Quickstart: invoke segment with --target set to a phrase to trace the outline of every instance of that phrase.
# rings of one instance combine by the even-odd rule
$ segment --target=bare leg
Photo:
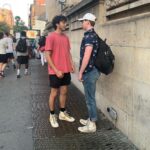
[[[2,70],[3,72],[7,64],[6,63],[2,65]]]
[[[60,103],[60,108],[65,108],[66,104],[67,94],[68,90],[68,86],[61,86],[60,89],[60,99],[59,97]]]
[[[17,69],[19,69],[20,71],[21,65],[22,64],[17,64]]]
[[[54,111],[55,109],[55,100],[58,93],[58,89],[54,88],[51,88],[51,90],[49,98],[49,107],[50,111]]]
[[[25,65],[25,69],[28,69],[28,66],[30,65],[26,64]]]
[[[0,79],[2,77],[1,72],[2,74],[2,65],[4,64],[0,63]]]

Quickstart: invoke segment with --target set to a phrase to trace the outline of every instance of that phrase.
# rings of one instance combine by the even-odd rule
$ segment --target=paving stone
[[[34,150],[137,150],[137,148],[130,142],[126,136],[122,134],[119,130],[115,128],[113,124],[98,110],[99,114],[99,120],[97,124],[97,132],[90,134],[85,134],[79,133],[77,129],[80,125],[78,120],[87,116],[87,110],[85,102],[84,96],[72,83],[69,87],[68,99],[67,104],[67,110],[75,117],[76,121],[72,123],[67,122],[58,120],[60,127],[55,129],[50,126],[49,119],[49,111],[48,102],[50,89],[49,84],[47,73],[47,67],[40,67],[40,63],[33,63],[31,66],[31,72],[34,72],[30,75],[32,76],[31,85],[32,97],[31,95],[32,101],[32,108],[33,128],[33,132]],[[60,114],[58,109],[59,103],[58,98],[57,96],[56,105],[57,108],[55,113]]]

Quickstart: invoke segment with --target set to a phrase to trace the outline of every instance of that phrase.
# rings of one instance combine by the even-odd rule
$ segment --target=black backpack
[[[115,57],[110,48],[106,43],[106,39],[104,42],[97,34],[98,39],[99,47],[98,45],[98,50],[95,60],[94,64],[95,66],[100,72],[105,74],[106,75],[110,74],[113,70],[114,69],[114,65]]]
[[[27,45],[26,38],[24,39],[20,38],[16,47],[16,51],[18,52],[25,53],[27,52]]]

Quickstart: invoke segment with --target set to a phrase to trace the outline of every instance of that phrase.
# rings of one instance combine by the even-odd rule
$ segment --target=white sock
[[[12,62],[13,66],[15,63],[13,59]]]
[[[20,69],[17,69],[17,75],[20,75]]]
[[[25,73],[28,73],[28,69],[25,69]]]

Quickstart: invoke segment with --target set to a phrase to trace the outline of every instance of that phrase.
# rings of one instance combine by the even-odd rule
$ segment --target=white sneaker
[[[24,75],[28,75],[28,71],[26,71],[25,70]]]
[[[83,125],[85,125],[83,126],[87,125],[90,120],[91,119],[84,120],[86,119],[80,119],[80,121],[79,122]]]
[[[96,132],[96,126],[95,122],[89,121],[88,124],[82,127],[80,127],[77,129],[81,132],[86,133],[91,133]]]
[[[20,78],[21,77],[20,74],[17,74],[17,78]]]
[[[57,118],[55,114],[54,115],[50,114],[49,120],[51,124],[52,127],[54,128],[58,128],[59,126],[58,121],[57,123]]]
[[[66,112],[62,112],[60,111],[59,115],[59,119],[62,120],[70,122],[74,122],[75,120],[76,119],[72,117],[65,111]]]

